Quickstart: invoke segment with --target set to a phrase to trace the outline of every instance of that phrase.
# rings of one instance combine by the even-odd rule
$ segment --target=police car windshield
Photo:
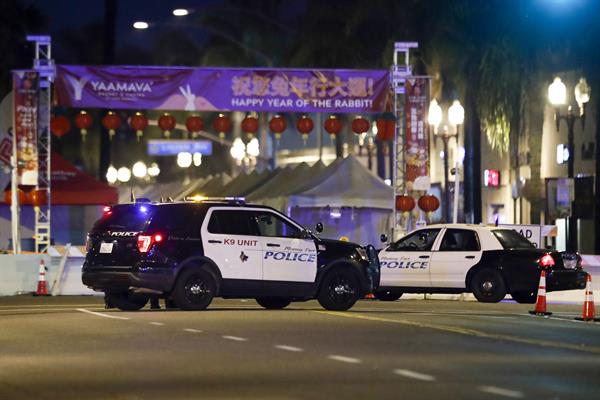
[[[405,237],[401,239],[397,242],[392,245],[392,250],[395,251],[401,250],[402,251],[430,251],[437,236],[441,229],[423,229],[414,232]]]
[[[113,206],[110,211],[104,213],[102,218],[96,222],[92,229],[92,232],[121,231],[133,231],[138,232],[143,230],[147,222],[151,216],[154,210],[153,206],[149,204],[128,204],[124,205]]]
[[[516,231],[511,229],[498,229],[492,231],[494,235],[502,245],[504,249],[528,249],[535,248],[535,245],[534,245]]]

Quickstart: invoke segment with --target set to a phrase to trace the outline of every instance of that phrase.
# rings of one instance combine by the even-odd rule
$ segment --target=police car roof
[[[231,206],[255,208],[263,208],[272,209],[271,207],[258,204],[250,203],[246,203],[243,201],[234,200],[216,199],[206,199],[199,201],[187,201],[183,200],[171,201],[142,202],[132,202],[116,204],[115,206],[130,205],[141,205],[162,206],[183,205],[187,205],[226,206]]]
[[[447,224],[433,224],[425,226],[418,229],[431,228],[435,228],[462,229],[466,228],[477,229],[489,230],[496,229],[504,229],[500,226],[490,225],[479,224],[457,223],[449,223]]]

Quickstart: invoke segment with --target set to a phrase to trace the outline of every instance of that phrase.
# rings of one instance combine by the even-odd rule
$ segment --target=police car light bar
[[[190,202],[226,202],[240,204],[245,204],[245,197],[209,197],[198,195],[194,195],[196,196],[185,197],[183,201]]]

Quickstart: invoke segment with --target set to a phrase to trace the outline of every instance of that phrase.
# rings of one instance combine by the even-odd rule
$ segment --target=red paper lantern
[[[221,139],[224,139],[226,134],[231,128],[231,122],[228,116],[227,116],[223,114],[219,114],[213,121],[213,127],[216,132],[218,132],[218,134]]]
[[[28,196],[26,192],[20,189],[17,189],[18,203],[21,205],[25,205],[30,204]],[[11,190],[6,190],[4,193],[4,201],[9,205],[13,204],[12,203],[12,194]]]
[[[35,189],[31,191],[27,194],[28,204],[32,204],[34,206],[39,207],[43,205],[47,205],[48,201],[48,194],[47,189],[43,188],[45,189]]]
[[[424,195],[419,198],[418,203],[419,208],[428,213],[432,212],[438,209],[440,205],[440,203],[436,196],[430,195]]]
[[[199,116],[195,115],[191,115],[193,116],[189,116],[186,120],[186,126],[187,130],[191,133],[193,138],[195,138],[196,137],[198,132],[202,131],[204,128],[204,123],[203,119]]]
[[[258,129],[259,125],[259,123],[258,119],[254,114],[250,114],[243,119],[241,124],[242,128],[242,129],[246,134],[248,138],[252,138],[256,133]]]
[[[287,122],[285,118],[279,115],[275,115],[270,121],[269,123],[269,127],[272,132],[274,132],[276,140],[280,139],[282,134],[287,128]]]
[[[309,135],[313,129],[314,128],[314,124],[311,118],[305,115],[304,115],[298,120],[297,121],[297,127],[298,131],[302,134],[304,142],[305,146]]]
[[[391,119],[380,118],[376,120],[377,132],[377,139],[381,141],[385,141],[392,140],[395,134],[395,121]]]
[[[414,199],[412,196],[404,195],[398,195],[395,202],[396,210],[400,211],[404,213],[408,213],[414,209],[416,204]]]
[[[158,125],[163,131],[165,137],[169,139],[171,131],[175,128],[176,124],[176,119],[171,115],[167,113],[161,115],[158,120]]]
[[[81,138],[84,143],[89,129],[93,124],[93,120],[92,116],[82,109],[75,118],[75,124],[80,130]]]
[[[342,127],[342,123],[341,122],[335,115],[331,115],[328,119],[325,120],[324,124],[325,130],[329,133],[331,140],[335,140],[336,136],[340,133]]]
[[[365,119],[361,117],[356,117],[352,122],[352,130],[354,133],[359,135],[368,131],[370,126],[370,123]]]
[[[132,116],[131,117],[129,122],[131,127],[131,128],[135,130],[136,132],[136,136],[138,143],[143,135],[144,128],[145,129],[148,125],[148,120],[146,116],[139,112],[137,112]]]
[[[64,116],[61,115],[57,116],[53,116],[51,119],[51,132],[56,136],[60,138],[69,132],[71,127],[70,121]]]
[[[111,141],[115,134],[117,129],[121,126],[121,119],[114,111],[110,111],[102,118],[102,124],[104,128],[108,130],[109,134],[109,138]]]

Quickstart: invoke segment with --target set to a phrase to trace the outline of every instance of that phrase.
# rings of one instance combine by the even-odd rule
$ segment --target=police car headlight
[[[368,256],[365,249],[361,247],[360,247],[356,249],[357,253],[361,259],[365,261],[369,261]]]

